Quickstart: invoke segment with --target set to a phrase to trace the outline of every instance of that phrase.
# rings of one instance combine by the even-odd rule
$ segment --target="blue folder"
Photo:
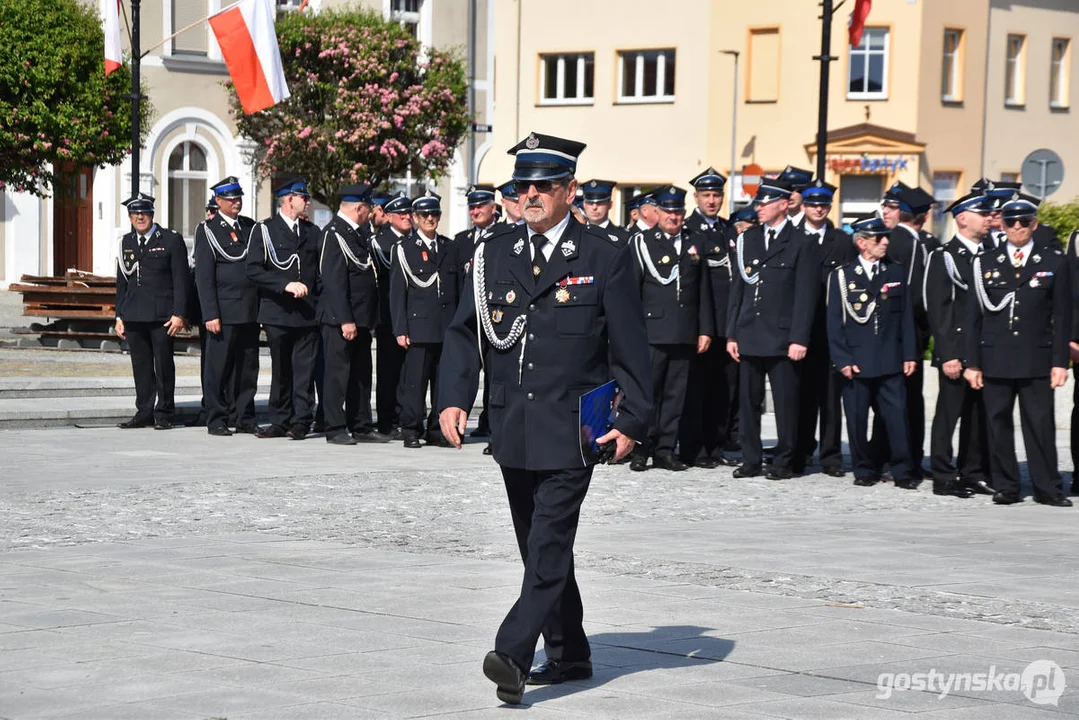
[[[613,455],[604,451],[595,441],[610,430],[617,415],[623,394],[614,380],[612,380],[582,395],[579,400],[580,444],[582,460],[586,466],[609,460]]]

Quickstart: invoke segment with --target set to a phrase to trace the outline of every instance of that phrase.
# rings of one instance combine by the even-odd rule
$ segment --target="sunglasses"
[[[531,181],[513,181],[513,189],[520,195],[527,194],[532,187],[535,187],[536,191],[541,194],[548,194],[556,187],[560,187],[564,185],[562,181],[542,180],[535,180]]]
[[[441,212],[429,211],[421,211],[414,214],[420,218],[437,218],[441,217]]]
[[[1033,223],[1035,219],[1027,217],[1023,217],[1021,218],[1012,218],[1003,220],[1003,224],[1009,227],[1013,227],[1017,224],[1024,228],[1029,228]]]

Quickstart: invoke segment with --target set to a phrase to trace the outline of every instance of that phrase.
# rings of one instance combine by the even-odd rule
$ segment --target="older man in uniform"
[[[270,425],[259,431],[258,437],[268,438],[285,437],[295,440],[306,439],[313,417],[313,386],[318,339],[318,328],[315,311],[319,253],[319,232],[317,226],[300,218],[311,199],[305,180],[297,179],[285,183],[275,192],[280,212],[256,224],[252,230],[246,268],[247,277],[258,287],[259,303],[258,321],[264,326],[270,348],[272,375],[269,402]]]
[[[934,339],[933,365],[939,367],[939,386],[935,412],[931,428],[931,466],[935,494],[965,498],[972,496],[972,485],[991,487],[988,457],[985,410],[981,392],[969,386],[962,376],[969,344],[965,339],[969,336],[970,304],[976,302],[972,280],[974,259],[985,252],[996,252],[987,233],[992,204],[983,194],[971,193],[956,200],[947,210],[953,214],[957,227],[955,237],[928,256],[926,271],[924,299],[930,330]],[[960,422],[958,465],[953,464],[952,435]]]
[[[583,201],[583,211],[589,224],[607,232],[608,236],[611,241],[628,247],[629,233],[609,220],[609,214],[612,203],[612,192],[617,183],[613,181],[597,179],[593,179],[582,183]]]
[[[405,352],[398,344],[393,332],[393,324],[389,299],[391,280],[394,274],[394,248],[397,242],[409,237],[412,231],[412,200],[399,193],[384,204],[385,223],[377,235],[370,239],[370,248],[375,261],[379,295],[379,321],[375,331],[376,345],[376,425],[378,433],[400,438],[399,423],[400,407],[398,403],[398,388]]]
[[[459,260],[456,244],[447,237],[436,233],[441,213],[440,197],[430,192],[412,202],[415,230],[410,237],[399,240],[394,247],[394,271],[391,277],[390,297],[393,332],[400,347],[406,350],[398,392],[398,402],[401,408],[400,422],[405,448],[421,448],[420,435],[424,435],[428,444],[442,444],[436,409],[438,394],[438,366],[446,330],[456,311],[464,263]],[[427,413],[425,400],[430,384],[431,410]]]
[[[782,480],[792,477],[792,462],[797,443],[799,387],[801,368],[810,341],[820,283],[819,251],[788,218],[787,207],[791,184],[777,179],[762,181],[756,196],[757,212],[761,226],[748,229],[737,238],[735,254],[735,276],[732,281],[727,324],[727,351],[740,365],[740,417],[743,464],[733,473],[737,478],[760,476],[762,469],[761,416],[763,409],[765,376],[771,381],[779,440],[768,479]]]
[[[478,250],[460,307],[445,341],[440,400],[443,433],[457,447],[474,397],[470,396],[480,364],[479,339],[491,383],[493,456],[501,467],[524,569],[521,593],[496,634],[495,647],[483,661],[484,674],[496,684],[498,698],[508,703],[521,703],[525,683],[552,683],[592,677],[591,651],[582,626],[583,608],[573,570],[573,547],[580,512],[594,468],[586,463],[580,445],[579,403],[581,395],[613,378],[625,395],[610,431],[597,440],[615,445],[615,459],[628,454],[635,440],[644,440],[651,408],[647,345],[631,254],[610,241],[605,232],[571,221],[568,208],[576,192],[575,165],[584,144],[534,133],[509,151],[516,156],[514,177],[519,187],[527,227],[504,228]],[[529,674],[537,640],[542,633],[547,645],[547,662]]]
[[[853,224],[859,256],[842,264],[830,274],[827,313],[827,334],[831,360],[842,379],[843,404],[846,410],[849,442],[856,485],[871,486],[880,481],[883,465],[875,459],[868,445],[868,415],[871,406],[883,418],[892,451],[890,465],[896,488],[915,489],[921,480],[920,473],[912,464],[907,437],[904,376],[909,377],[915,370],[917,350],[910,289],[906,281],[904,265],[887,260],[889,230],[882,220],[874,217]]]
[[[154,198],[142,192],[122,202],[127,208],[133,231],[122,236],[117,261],[115,317],[115,334],[128,343],[136,392],[136,415],[118,425],[123,429],[150,427],[161,430],[173,429],[175,379],[174,336],[184,327],[184,314],[187,308],[190,279],[186,246],[181,236],[174,231],[161,227],[154,222]]]
[[[637,197],[638,217],[636,221],[635,229],[629,229],[631,234],[650,230],[654,228],[658,222],[659,218],[657,203],[653,190],[641,193]]]
[[[351,184],[338,190],[339,209],[334,218],[325,226],[321,243],[318,317],[322,335],[325,359],[325,403],[326,441],[332,444],[351,445],[360,442],[388,442],[390,437],[371,429],[372,334],[379,320],[377,277],[367,234],[371,205],[368,184]]]
[[[711,289],[703,253],[711,248],[697,245],[693,235],[683,234],[686,191],[673,186],[666,186],[654,190],[660,220],[654,229],[636,234],[632,239],[651,362],[652,393],[655,405],[649,429],[648,441],[635,449],[630,468],[635,471],[646,471],[649,457],[653,458],[654,466],[673,471],[684,471],[689,466],[674,454],[687,390],[690,363],[695,356],[708,350],[715,332]]]
[[[254,399],[257,391],[259,359],[258,291],[246,273],[250,233],[255,224],[253,219],[240,215],[244,194],[238,178],[230,175],[212,187],[218,207],[216,217],[200,224],[196,229],[194,245],[195,275],[204,321],[206,341],[202,382],[209,435],[231,436],[230,426],[240,433],[257,434]]]
[[[523,223],[523,220],[519,205],[519,195],[512,180],[505,183],[498,188],[503,200],[502,204],[505,215],[503,222],[510,225],[518,225]]]
[[[637,224],[639,217],[640,194],[627,200],[625,204],[625,208],[627,215],[627,221],[624,229],[629,236],[638,231]]]
[[[1057,460],[1053,390],[1066,384],[1072,329],[1072,293],[1068,260],[1058,248],[1039,247],[1033,242],[1038,200],[1015,192],[1000,208],[1006,241],[991,252],[974,257],[972,277],[974,301],[969,306],[965,380],[984,397],[989,441],[989,454],[996,504],[1008,505],[1020,502],[1020,472],[1015,450],[1013,414],[1017,397],[1035,502],[1056,507],[1071,507],[1073,503],[1064,496]]]

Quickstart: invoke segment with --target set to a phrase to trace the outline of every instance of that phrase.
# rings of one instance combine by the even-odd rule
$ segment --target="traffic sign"
[[[1044,199],[1055,192],[1061,185],[1064,175],[1064,165],[1060,156],[1050,149],[1039,149],[1032,152],[1025,158],[1021,167],[1021,174],[1022,184],[1040,199]]]
[[[489,133],[493,131],[493,126],[490,124],[483,124],[473,123],[472,128],[475,132],[484,133]]]
[[[764,169],[756,163],[753,163],[744,167],[742,171],[742,187],[744,192],[751,196],[755,195],[764,176]]]

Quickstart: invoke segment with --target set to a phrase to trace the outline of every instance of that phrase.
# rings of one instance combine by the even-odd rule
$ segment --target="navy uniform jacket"
[[[838,270],[831,273],[827,296],[827,330],[830,358],[836,370],[855,364],[861,370],[854,378],[874,378],[897,374],[903,372],[903,363],[918,360],[910,289],[906,283],[906,268],[898,263],[882,260],[872,281],[868,281],[860,262],[855,259],[842,265],[843,282],[841,286]],[[860,318],[870,318],[864,325],[850,315],[851,311]]]
[[[598,232],[606,235],[612,243],[624,249],[629,246],[630,232],[608,220],[607,226],[603,227],[590,223],[587,225]]]
[[[942,246],[941,240],[934,235],[923,229],[919,231],[919,237],[926,251],[926,255],[936,249]]]
[[[737,234],[727,220],[721,217],[711,226],[699,211],[695,210],[691,216],[687,218],[683,228],[683,236],[689,235],[691,242],[697,246],[705,261],[710,286],[715,335],[721,337],[725,334],[730,290],[733,272],[730,260],[731,251]]]
[[[467,277],[461,303],[446,336],[441,363],[439,408],[471,409],[480,365],[477,336],[483,337],[485,375],[490,385],[488,409],[491,422],[494,459],[502,466],[532,470],[552,470],[584,467],[580,449],[579,396],[613,379],[626,394],[614,427],[635,440],[645,439],[652,408],[649,354],[632,254],[612,243],[602,231],[571,219],[537,283],[532,276],[527,227],[503,227],[484,243],[482,282],[490,326],[499,338],[505,337],[518,316],[528,316],[521,339],[503,351],[493,348],[478,325],[473,283],[476,279],[476,263]]]
[[[668,238],[662,230],[654,228],[646,232],[638,233],[633,237],[636,270],[641,301],[644,311],[648,341],[651,345],[674,344],[696,344],[700,335],[715,336],[713,308],[707,263],[702,253],[706,247],[696,245],[692,235],[681,234],[681,254],[675,251],[675,238]],[[659,276],[666,278],[670,276],[674,268],[678,268],[679,278],[665,285],[658,281],[649,267],[649,260]]]
[[[934,339],[933,366],[939,366],[945,362],[958,359],[965,362],[965,356],[968,346],[969,328],[965,327],[970,319],[969,303],[977,301],[972,295],[973,289],[970,285],[973,272],[972,264],[974,257],[956,236],[949,242],[928,256],[924,281],[923,303],[927,316],[929,329]],[[987,236],[983,242],[984,252],[992,252],[991,239]],[[954,265],[955,271],[954,275],[949,268]]]
[[[829,279],[834,270],[854,260],[858,254],[851,236],[841,230],[835,228],[831,221],[826,219],[826,228],[822,239],[815,233],[806,230],[804,220],[801,226],[809,242],[817,245],[821,265],[820,282],[821,291],[817,303],[813,335],[814,339],[823,339],[827,337],[826,316],[826,298]]]
[[[391,275],[389,297],[394,336],[408,335],[411,343],[441,343],[457,308],[464,263],[458,260],[458,246],[446,236],[437,235],[437,254],[430,251],[416,232],[400,240],[393,247],[393,271]],[[419,286],[415,280],[423,284],[436,278],[428,287]],[[416,279],[408,278],[409,271]]]
[[[313,223],[299,220],[299,238],[291,231],[283,218],[279,214],[255,224],[251,232],[246,273],[258,288],[259,302],[258,321],[264,324],[291,327],[312,327],[316,325],[315,314],[318,273],[319,230]],[[310,290],[307,296],[298,299],[284,291],[289,282],[302,282]],[[285,269],[278,268],[267,254],[262,231],[263,226],[267,230],[270,244],[278,261]]]
[[[165,322],[173,316],[186,317],[188,304],[188,293],[191,284],[186,245],[179,233],[154,225],[144,251],[140,251],[137,233],[126,233],[121,240],[117,274],[115,315],[125,322]]]
[[[317,315],[318,322],[336,327],[350,322],[365,328],[374,328],[379,322],[378,285],[374,263],[366,234],[367,226],[355,229],[342,217],[337,215],[323,228]]]
[[[1072,294],[1069,261],[1060,250],[1029,243],[1033,249],[1022,268],[1012,267],[1007,245],[981,256],[974,279],[990,304],[997,307],[1008,294],[1014,292],[1014,307],[1006,304],[999,310],[993,311],[978,300],[978,287],[972,287],[970,294],[973,301],[968,306],[970,332],[968,336],[967,365],[981,369],[985,376],[997,378],[1033,378],[1048,377],[1052,367],[1067,368],[1069,363],[1069,340],[1075,337],[1072,330]]]
[[[1079,230],[1072,233],[1069,239],[1066,251],[1066,255],[1069,261],[1070,280],[1072,285],[1072,290],[1073,304],[1071,338],[1074,339],[1079,339],[1079,241]]]
[[[816,303],[821,290],[819,250],[814,243],[805,242],[805,234],[788,221],[766,252],[764,228],[757,226],[748,228],[735,243],[742,246],[741,261],[736,246],[727,320],[727,338],[738,342],[740,354],[751,356],[786,356],[790,343],[808,346],[815,314]],[[747,283],[744,276],[758,279],[756,284]]]
[[[199,224],[196,230],[194,244],[195,278],[204,321],[218,319],[226,325],[256,322],[258,307],[258,296],[256,287],[246,275],[246,259],[249,246],[249,235],[256,221],[246,216],[238,216],[235,227],[219,216]],[[209,242],[210,234],[224,255]]]
[[[394,265],[394,245],[402,236],[398,236],[389,223],[386,223],[376,235],[370,238],[369,246],[374,259],[378,285],[379,325],[383,327],[386,331],[391,332],[393,327],[389,295]]]
[[[471,259],[478,244],[495,231],[497,224],[493,223],[485,228],[472,228],[460,232],[455,235],[453,240],[457,247],[457,251],[459,260],[462,264],[462,269]]]

